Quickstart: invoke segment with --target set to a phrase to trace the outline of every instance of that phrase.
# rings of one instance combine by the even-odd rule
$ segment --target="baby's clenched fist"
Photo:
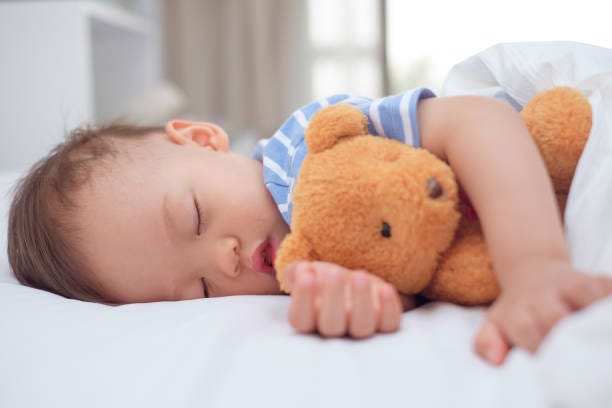
[[[394,332],[399,329],[402,311],[413,305],[412,299],[397,292],[393,286],[378,277],[363,271],[353,271],[331,263],[319,262],[304,262],[289,265],[284,272],[285,282],[291,293],[291,301],[288,318],[291,325],[301,333],[318,333],[325,337],[338,337],[347,335],[354,338],[367,338],[376,333]]]

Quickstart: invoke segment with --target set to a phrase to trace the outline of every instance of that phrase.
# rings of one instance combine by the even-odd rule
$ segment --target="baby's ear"
[[[351,105],[340,103],[325,108],[320,110],[313,115],[305,133],[305,140],[310,152],[316,153],[321,152],[334,146],[340,139],[367,134],[367,117],[356,107]]]
[[[195,122],[180,120],[172,120],[167,123],[165,128],[167,137],[173,142],[180,145],[192,143],[202,147],[217,151],[228,151],[229,147],[229,140],[225,131],[220,127],[212,123],[206,122]]]

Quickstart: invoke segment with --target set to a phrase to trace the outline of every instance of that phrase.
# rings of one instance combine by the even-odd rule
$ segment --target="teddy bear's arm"
[[[289,292],[288,288],[283,279],[283,271],[285,270],[286,266],[293,262],[306,261],[315,261],[320,260],[309,241],[301,234],[293,232],[286,236],[282,242],[276,255],[274,266],[277,272],[277,278],[283,291]]]

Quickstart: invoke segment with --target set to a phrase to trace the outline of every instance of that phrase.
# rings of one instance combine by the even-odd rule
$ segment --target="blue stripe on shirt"
[[[412,130],[414,141],[413,145],[416,147],[421,147],[420,137],[418,123],[417,114],[417,110],[418,102],[422,99],[430,98],[436,95],[430,90],[426,88],[420,88],[412,94],[411,98],[409,103],[408,112],[410,116],[410,122]]]
[[[331,96],[323,100],[314,102],[303,107],[297,111],[286,120],[274,136],[258,143],[254,158],[264,163],[264,181],[287,223],[291,225],[292,203],[291,196],[295,180],[308,150],[304,140],[305,129],[313,114],[323,107],[341,102],[350,104],[359,108],[368,118],[370,134],[378,135],[371,113],[375,114],[380,120],[380,127],[383,136],[420,147],[420,138],[417,120],[417,106],[420,99],[434,96],[433,92],[424,88],[414,90],[376,100],[363,97],[357,97],[341,94]],[[409,99],[408,103],[402,101],[404,97]],[[286,177],[282,178],[279,174],[286,173]],[[408,125],[411,129],[405,129],[404,125]],[[287,139],[281,141],[283,134]],[[374,107],[373,112],[369,111]]]

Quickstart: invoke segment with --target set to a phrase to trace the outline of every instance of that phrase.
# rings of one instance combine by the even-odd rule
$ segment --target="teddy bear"
[[[478,218],[448,165],[424,149],[412,147],[394,140],[367,134],[367,118],[357,108],[346,104],[336,104],[318,111],[312,118],[306,130],[305,141],[309,150],[303,163],[293,191],[292,230],[281,243],[274,261],[278,279],[284,291],[283,270],[289,263],[299,261],[323,261],[335,263],[350,269],[366,270],[389,282],[403,294],[420,294],[429,299],[468,305],[483,305],[494,301],[500,291],[486,247]],[[588,100],[574,88],[560,87],[537,94],[525,105],[521,115],[540,152],[550,174],[559,202],[559,208],[563,210],[573,175],[591,128],[592,110]]]

